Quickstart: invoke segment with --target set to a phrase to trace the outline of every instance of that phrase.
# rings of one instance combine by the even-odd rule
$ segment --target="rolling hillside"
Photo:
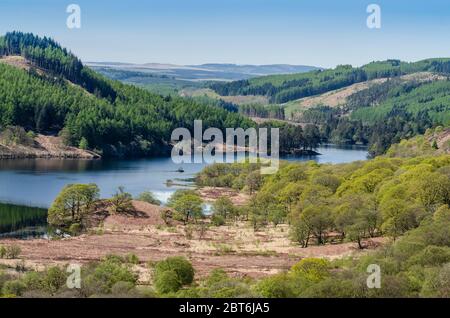
[[[217,94],[216,98],[227,99],[249,97],[253,100],[267,99],[267,103],[252,103],[238,107],[240,112],[250,117],[267,120],[272,119],[293,121],[302,125],[313,124],[319,128],[321,141],[349,144],[367,144],[372,155],[382,154],[393,144],[405,138],[410,138],[418,134],[423,134],[426,129],[439,125],[450,126],[450,59],[441,58],[409,63],[393,60],[374,62],[358,68],[345,65],[333,69],[299,74],[268,76],[227,83],[214,83],[209,86]]]
[[[285,103],[294,100],[310,96],[322,94],[327,92],[374,79],[396,77],[408,74],[427,71],[431,72],[450,73],[450,59],[429,59],[413,63],[408,63],[397,60],[391,60],[380,62],[374,62],[358,68],[355,68],[349,65],[343,65],[339,66],[334,69],[324,70],[318,70],[300,74],[282,75],[276,75],[254,78],[249,80],[237,81],[230,83],[217,83],[211,84],[211,88],[215,90],[218,94],[226,96],[231,95],[264,95],[270,98],[271,103]]]
[[[230,112],[222,108],[198,103],[191,99],[184,99],[180,97],[163,97],[135,87],[110,80],[84,66],[78,58],[51,39],[37,37],[32,34],[13,32],[0,37],[0,80],[0,129],[12,126],[20,126],[30,131],[47,135],[59,134],[68,146],[80,146],[99,152],[106,156],[133,156],[165,154],[170,150],[169,141],[172,130],[178,127],[192,128],[194,119],[202,119],[205,127],[211,126],[220,128],[254,126],[253,122],[236,113]]]
[[[226,82],[251,78],[261,76],[276,74],[282,74],[301,73],[319,69],[319,68],[311,66],[278,64],[274,65],[247,65],[225,64],[181,65],[151,63],[143,64],[115,63],[101,62],[89,62],[85,64],[103,75],[109,78],[131,84],[137,85],[159,94],[169,95],[177,94],[181,91],[186,89],[195,90],[204,88],[205,84],[210,81],[215,81]]]

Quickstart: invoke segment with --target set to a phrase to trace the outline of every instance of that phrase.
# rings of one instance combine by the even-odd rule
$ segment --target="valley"
[[[0,226],[0,297],[226,297],[417,297],[448,296],[450,168],[450,98],[450,59],[444,58],[407,62],[392,60],[373,62],[359,67],[340,65],[331,69],[285,65],[251,65],[213,64],[182,66],[164,64],[86,63],[52,39],[21,32],[10,32],[0,38]],[[217,128],[221,133],[228,128],[278,128],[280,132],[280,153],[284,154],[278,170],[269,176],[261,173],[263,163],[244,160],[221,164],[175,164],[170,157],[172,147],[171,133],[182,126],[192,135],[195,121],[202,119],[204,128]],[[365,284],[369,264],[380,264],[388,270],[381,289],[371,290]],[[75,263],[80,264],[83,286],[76,290],[66,288],[66,267]]]

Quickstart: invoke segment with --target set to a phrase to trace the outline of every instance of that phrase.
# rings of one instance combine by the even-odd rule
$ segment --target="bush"
[[[81,233],[82,229],[82,228],[81,224],[77,223],[73,223],[75,224],[71,224],[68,230],[70,234],[75,235],[79,235]]]
[[[450,248],[448,247],[428,246],[420,252],[409,259],[410,264],[418,264],[422,266],[426,266],[428,265],[435,266],[443,264],[450,262]]]
[[[5,258],[6,254],[6,248],[4,246],[0,246],[0,258]]]
[[[36,133],[34,133],[34,132],[30,130],[30,131],[27,132],[27,136],[31,139],[37,138],[36,137]]]
[[[167,226],[172,226],[173,218],[173,211],[170,209],[163,209],[160,214],[161,217],[164,222]]]
[[[116,283],[121,282],[128,282],[134,285],[136,284],[137,278],[135,274],[125,265],[116,259],[111,259],[103,261],[95,267],[95,268],[89,279],[83,279],[83,284],[89,282],[89,284],[93,290],[91,291],[96,293],[100,292],[106,294],[111,293],[113,287]]]
[[[186,258],[182,257],[170,257],[162,261],[156,263],[155,268],[155,276],[157,277],[164,272],[169,271],[173,271],[176,273],[179,280],[182,285],[188,285],[192,283],[194,278],[195,271],[192,265]]]
[[[262,296],[266,298],[288,298],[295,297],[291,289],[288,276],[285,274],[273,275],[275,276],[268,277],[260,281],[255,288],[258,293]]]
[[[7,281],[12,280],[13,278],[10,274],[6,274],[1,271],[0,272],[0,294],[1,296],[2,289],[4,285]]]
[[[123,282],[121,281],[114,284],[111,289],[111,293],[114,295],[121,296],[128,295],[134,288],[135,287],[133,283],[127,282]]]
[[[140,261],[138,257],[137,256],[137,255],[131,253],[126,256],[126,259],[127,263],[131,264],[135,264],[135,265],[140,263]]]
[[[17,126],[7,126],[4,131],[0,132],[0,143],[2,143],[6,145],[7,146],[16,145],[20,145],[31,146],[34,144],[34,140],[28,135],[24,129],[24,128]]]
[[[67,281],[67,275],[65,271],[58,267],[52,267],[47,270],[44,282],[45,282],[45,287],[48,292],[52,294],[56,293],[59,289],[65,285]]]
[[[22,280],[26,286],[27,291],[28,290],[33,290],[35,291],[40,290],[44,290],[45,288],[45,278],[43,274],[38,272],[37,272],[32,271],[25,274]]]
[[[26,290],[26,286],[22,281],[18,280],[11,280],[4,283],[2,290],[3,295],[12,296],[22,296],[23,292]]]
[[[253,297],[253,296],[249,287],[245,282],[234,279],[227,279],[214,284],[207,289],[201,297],[212,298],[249,298]]]
[[[122,264],[126,263],[126,259],[124,257],[117,255],[111,254],[107,254],[102,261],[105,262],[110,262],[118,264]]]
[[[356,289],[353,282],[350,280],[342,280],[335,277],[331,277],[312,285],[303,292],[301,296],[309,298],[346,298],[363,297],[360,295],[355,295]]]
[[[15,245],[9,245],[11,246],[7,246],[5,250],[5,254],[6,258],[11,259],[17,259],[18,257],[21,253],[21,249],[19,246]]]
[[[137,198],[138,201],[141,201],[146,202],[151,204],[160,206],[162,202],[157,199],[156,198],[152,192],[148,192],[148,191],[140,194]]]
[[[177,273],[173,270],[167,270],[159,273],[155,273],[154,281],[155,287],[157,291],[163,294],[165,294],[173,292],[177,292],[182,286],[182,284]]]
[[[117,191],[115,195],[110,199],[110,203],[112,204],[112,212],[115,213],[127,213],[134,210],[134,208],[132,204],[132,196],[130,193],[126,192],[124,187],[120,186]]]
[[[79,148],[83,150],[87,150],[89,146],[88,147],[88,142],[86,138],[84,137],[82,137],[79,143]]]
[[[450,297],[450,264],[445,264],[444,266],[438,269],[431,269],[427,271],[426,278],[421,292],[421,296],[426,297],[433,297],[446,298]]]
[[[215,284],[229,279],[229,278],[226,272],[222,269],[215,269],[211,271],[205,282],[206,286],[211,286]]]
[[[292,274],[305,278],[310,281],[319,281],[324,279],[329,276],[329,269],[330,265],[328,261],[324,259],[309,258],[305,258],[298,263],[294,265],[291,269]]]
[[[211,220],[212,224],[215,226],[222,226],[226,224],[225,220],[223,216],[217,214],[213,214]]]

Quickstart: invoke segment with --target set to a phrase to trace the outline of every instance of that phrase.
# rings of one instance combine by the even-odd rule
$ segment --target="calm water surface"
[[[152,191],[164,203],[176,189],[191,185],[190,181],[206,164],[174,164],[170,158],[154,158],[152,159],[100,161],[66,160],[44,159],[0,160],[0,202],[30,206],[48,208],[53,200],[65,185],[75,183],[96,183],[101,190],[101,197],[109,197],[114,194],[118,186],[124,186],[127,191],[136,196],[144,191]],[[300,157],[290,156],[282,158],[291,161],[305,161],[312,160],[322,163],[342,163],[367,159],[367,149],[360,147],[341,147],[330,146],[318,148],[318,151],[322,156],[304,156]],[[184,174],[177,171],[181,166],[185,170]],[[173,180],[173,185],[167,184],[167,180]]]
[[[170,158],[152,158],[154,159],[98,161],[70,160],[40,159],[0,160],[0,202],[4,203],[0,205],[0,238],[6,233],[16,233],[15,237],[21,237],[30,232],[31,237],[42,232],[42,227],[45,222],[45,210],[39,209],[31,210],[25,207],[21,210],[19,205],[43,208],[48,208],[54,199],[65,185],[76,183],[96,183],[101,190],[101,197],[111,197],[119,186],[124,186],[126,190],[135,196],[145,191],[152,191],[164,204],[176,189],[192,186],[192,179],[206,164],[174,164]],[[282,158],[291,161],[306,161],[313,160],[320,163],[343,163],[367,159],[367,149],[362,147],[347,147],[325,146],[317,150],[322,156],[289,156]],[[182,167],[186,171],[182,173],[176,171]],[[172,180],[171,184],[166,181]]]

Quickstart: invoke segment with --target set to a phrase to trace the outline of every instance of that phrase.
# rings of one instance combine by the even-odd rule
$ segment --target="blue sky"
[[[198,64],[212,62],[246,64],[264,64],[281,63],[313,65],[331,67],[340,64],[360,65],[375,60],[394,58],[410,61],[431,57],[450,57],[450,1],[446,0],[309,0],[128,0],[124,1],[114,0],[0,0],[0,33],[15,30],[27,31],[50,36],[72,51],[85,61],[114,61],[138,63],[152,62],[182,64]],[[71,30],[66,27],[66,7],[73,2],[81,6],[82,29]],[[366,25],[366,7],[372,3],[379,4],[382,10],[382,29],[369,29]]]

